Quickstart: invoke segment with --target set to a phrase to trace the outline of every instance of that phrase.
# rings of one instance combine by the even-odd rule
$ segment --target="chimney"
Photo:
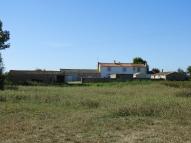
[[[100,62],[98,60],[97,66],[97,70],[100,71]]]

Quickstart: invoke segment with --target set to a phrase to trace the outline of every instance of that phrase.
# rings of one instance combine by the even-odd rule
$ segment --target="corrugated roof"
[[[102,67],[145,67],[145,65],[143,64],[139,64],[125,63],[97,63]]]

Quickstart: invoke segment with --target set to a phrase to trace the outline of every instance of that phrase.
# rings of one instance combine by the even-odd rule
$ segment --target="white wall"
[[[152,74],[151,79],[166,79],[166,76],[164,75],[153,75]]]
[[[126,71],[124,71],[124,67],[110,67],[111,70],[109,72],[108,67],[100,67],[101,78],[102,76],[102,78],[106,77],[105,78],[109,77],[110,74],[133,74],[138,73],[147,74],[147,70],[146,67],[140,67],[140,71],[139,72],[137,67],[133,68],[134,67],[126,67]]]

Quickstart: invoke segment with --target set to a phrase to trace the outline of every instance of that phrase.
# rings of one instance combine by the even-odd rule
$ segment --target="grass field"
[[[191,82],[167,82],[161,81],[157,82],[145,81],[135,81],[137,82],[115,83],[105,83],[91,84],[79,86],[67,86],[63,87],[55,86],[19,86],[18,89],[8,89],[4,91],[0,91],[0,143],[64,143],[110,143],[114,142],[119,143],[164,143],[162,142],[180,143],[191,142]]]

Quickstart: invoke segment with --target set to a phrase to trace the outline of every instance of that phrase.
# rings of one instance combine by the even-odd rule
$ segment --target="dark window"
[[[140,67],[138,67],[137,70],[137,72],[140,72]]]

